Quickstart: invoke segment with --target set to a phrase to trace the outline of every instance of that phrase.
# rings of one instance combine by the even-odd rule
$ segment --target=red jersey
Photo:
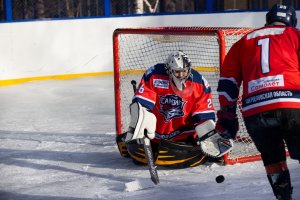
[[[212,100],[211,89],[207,81],[195,70],[191,69],[191,73],[186,82],[187,87],[183,91],[178,93],[175,88],[168,75],[165,68],[165,64],[157,64],[146,71],[133,98],[133,102],[138,102],[143,106],[151,110],[157,119],[155,141],[162,139],[172,140],[173,141],[184,140],[191,136],[195,137],[195,125],[196,125],[210,119],[215,120],[215,113]]]
[[[226,57],[220,71],[220,78],[218,88],[220,106],[225,106],[234,104],[237,100],[241,83],[243,82],[242,112],[244,117],[270,110],[282,108],[300,108],[300,73],[299,69],[300,51],[300,33],[296,28],[281,26],[268,26],[250,32],[233,45]]]

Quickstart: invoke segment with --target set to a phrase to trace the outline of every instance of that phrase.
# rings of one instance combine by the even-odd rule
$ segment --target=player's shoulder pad
[[[208,82],[200,73],[193,69],[191,69],[191,74],[193,79],[193,83],[194,82],[198,84],[203,85],[204,90],[206,93],[210,93],[211,92],[211,88]]]
[[[293,27],[287,26],[286,29],[287,32],[292,32],[298,34],[300,33],[300,31],[297,27]]]
[[[167,77],[167,73],[165,67],[167,66],[163,63],[158,63],[160,64],[157,64],[147,69],[145,73],[144,74],[144,79],[145,81],[149,81],[151,77],[151,76],[156,75],[166,75]]]

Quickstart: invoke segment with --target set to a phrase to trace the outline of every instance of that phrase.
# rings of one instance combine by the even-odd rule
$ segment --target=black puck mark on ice
[[[222,183],[225,179],[226,178],[222,175],[220,175],[215,178],[217,179],[215,179],[217,183]]]

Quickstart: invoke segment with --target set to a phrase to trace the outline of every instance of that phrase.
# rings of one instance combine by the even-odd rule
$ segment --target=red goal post
[[[254,29],[248,28],[218,27],[159,27],[157,28],[131,28],[115,29],[113,36],[114,72],[115,96],[115,109],[116,131],[116,135],[126,132],[129,125],[129,108],[133,95],[133,90],[131,84],[131,80],[135,80],[138,84],[146,69],[156,64],[165,62],[169,53],[175,50],[182,50],[188,55],[192,62],[193,68],[200,72],[208,81],[212,89],[213,101],[217,111],[219,108],[218,96],[216,90],[219,77],[219,71],[226,54],[232,45],[244,35]],[[235,148],[227,155],[224,158],[226,164],[233,164],[254,161],[260,159],[260,155],[249,136],[247,132],[240,112],[238,112],[240,127],[237,138],[234,142]]]

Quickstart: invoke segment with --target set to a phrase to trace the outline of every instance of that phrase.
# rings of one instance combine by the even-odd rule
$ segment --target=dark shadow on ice
[[[17,193],[7,192],[0,191],[0,199],[3,200],[92,200],[96,198],[88,198],[70,197],[54,196],[36,195],[21,194]]]
[[[0,130],[0,139],[7,139],[14,140],[12,139],[28,141],[45,142],[60,142],[68,144],[84,144],[99,145],[103,145],[103,143],[105,143],[109,142],[114,144],[115,142],[115,136],[114,134],[113,136],[113,131],[109,131],[112,132],[111,134],[95,133],[65,133],[45,132],[41,132],[19,131],[8,131]]]
[[[88,172],[88,171],[72,169],[56,165],[48,164],[39,164],[24,160],[24,159],[21,160],[12,158],[11,159],[1,160],[1,162],[0,163],[8,165],[12,165],[16,166],[29,168],[39,170],[55,170],[59,171],[68,172],[76,174],[83,175],[91,176],[101,178],[105,178],[110,180],[121,181],[128,180],[126,181],[132,180],[127,177],[123,177],[119,175],[115,176],[112,174],[103,174]]]
[[[86,166],[97,168],[123,169],[140,170],[147,170],[147,166],[138,166],[134,164],[130,158],[124,158],[120,156],[115,143],[115,136],[112,134],[74,134],[62,133],[64,134],[39,132],[35,133],[31,132],[5,131],[0,131],[0,139],[8,139],[17,142],[22,140],[26,143],[31,142],[39,142],[36,144],[41,144],[44,142],[53,142],[62,143],[60,146],[61,150],[54,149],[49,150],[39,149],[31,146],[30,149],[24,149],[24,147],[16,145],[15,149],[9,148],[0,148],[0,163],[11,166],[16,166],[24,168],[29,168],[37,170],[52,170],[72,173],[75,174],[108,179],[118,181],[131,181],[132,179],[125,176],[124,177],[120,174],[107,174],[99,172],[100,171],[94,173],[84,170],[83,167]],[[68,151],[68,145],[74,146],[74,142],[79,145],[83,144],[82,151],[80,147],[74,151]],[[76,164],[77,168],[71,167],[72,163]],[[59,162],[65,162],[60,164],[58,164],[50,161]],[[108,146],[110,150],[106,150]],[[66,147],[63,146],[65,142]],[[92,145],[93,147],[89,146],[87,145]]]

